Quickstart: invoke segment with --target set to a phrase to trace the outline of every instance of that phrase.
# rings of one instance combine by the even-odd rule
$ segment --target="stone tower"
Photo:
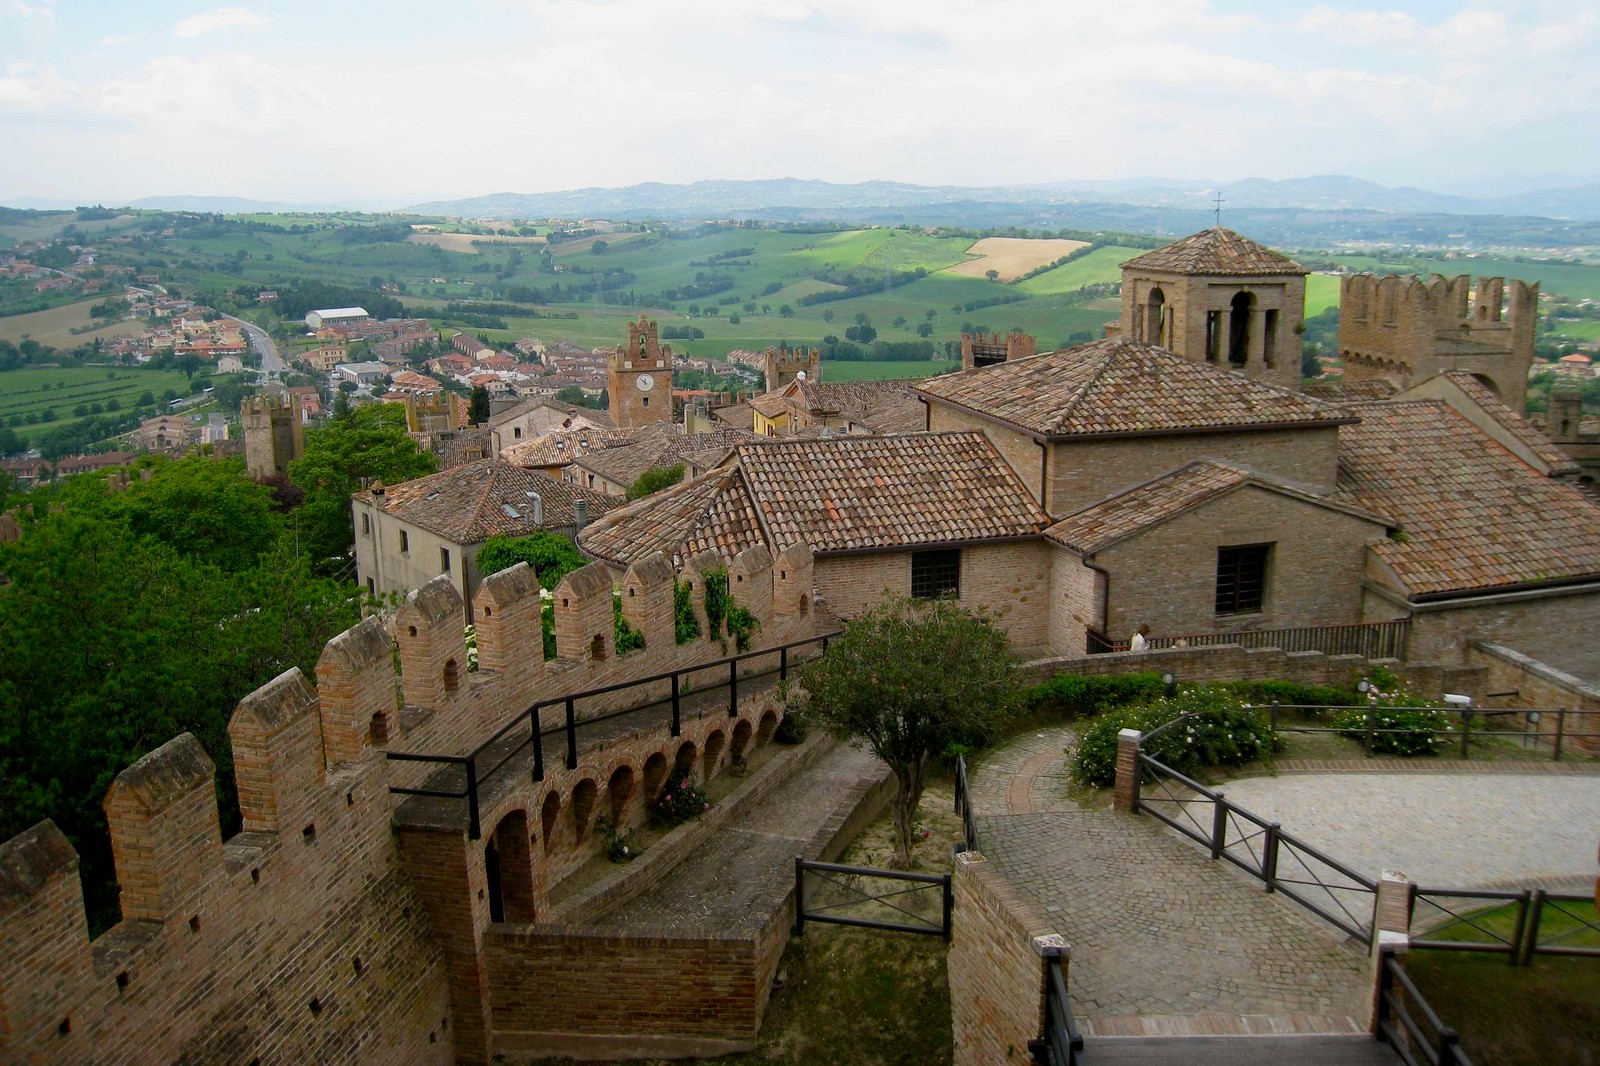
[[[767,347],[763,354],[763,361],[766,392],[772,392],[782,388],[803,372],[810,381],[817,382],[821,377],[821,358],[819,349],[796,349]]]
[[[609,414],[616,428],[633,428],[652,423],[670,423],[672,419],[671,383],[673,354],[670,346],[660,345],[657,322],[648,320],[641,314],[636,321],[630,323],[627,345],[611,352],[608,364]]]
[[[1235,370],[1257,381],[1289,388],[1299,387],[1301,350],[1300,327],[1304,316],[1305,269],[1289,258],[1225,228],[1215,226],[1123,263],[1120,335],[1127,340],[1161,346],[1184,358]]]
[[[1479,278],[1474,289],[1470,277],[1353,275],[1341,279],[1339,346],[1347,381],[1386,380],[1403,389],[1449,369],[1469,372],[1494,390],[1512,409],[1520,413],[1525,405],[1527,376],[1533,360],[1539,284],[1493,277]]]
[[[1003,336],[997,333],[985,334],[962,334],[961,349],[963,369],[987,366],[1030,357],[1037,354],[1037,344],[1034,336],[1018,331],[1013,331]]]
[[[286,475],[288,463],[304,454],[304,426],[302,412],[298,398],[290,394],[281,399],[269,396],[248,397],[243,401],[241,409],[248,472],[251,477],[261,479],[277,475]]]

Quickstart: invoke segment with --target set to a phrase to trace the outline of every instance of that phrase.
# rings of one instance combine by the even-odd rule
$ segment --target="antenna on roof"
[[[1215,198],[1215,210],[1216,224],[1220,229],[1220,215],[1221,205],[1225,202],[1224,198],[1219,192]]]

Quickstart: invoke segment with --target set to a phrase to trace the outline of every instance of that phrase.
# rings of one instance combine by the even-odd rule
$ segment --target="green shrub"
[[[1147,734],[1183,715],[1192,714],[1190,718],[1150,739],[1144,745],[1145,753],[1186,776],[1196,776],[1211,766],[1235,766],[1266,759],[1284,745],[1270,726],[1265,713],[1256,709],[1245,710],[1243,703],[1223,686],[1203,685],[1182,689],[1171,697],[1163,697],[1102,715],[1081,734],[1072,769],[1073,778],[1080,784],[1106,788],[1114,783],[1118,732],[1127,727]]]
[[[704,792],[686,775],[674,775],[663,787],[660,793],[652,803],[649,810],[651,821],[656,825],[665,827],[676,826],[699,816],[709,809],[710,803]]]
[[[800,744],[809,733],[809,725],[804,714],[797,708],[791,708],[781,718],[773,733],[773,739],[779,743],[787,745]]]
[[[623,616],[620,592],[614,592],[613,601],[614,641],[615,653],[620,656],[631,651],[644,648],[645,642],[643,635],[629,624]]]
[[[596,823],[596,829],[601,836],[609,860],[614,863],[624,863],[633,861],[643,851],[630,842],[632,830],[625,827],[619,827],[611,815],[601,816]]]
[[[557,651],[555,632],[553,598],[544,598],[541,605],[541,620],[543,656],[545,660],[556,659]]]
[[[698,638],[701,634],[700,623],[694,611],[690,587],[686,582],[675,581],[674,596],[675,642],[680,645],[688,643]]]
[[[1363,697],[1354,688],[1306,685],[1282,680],[1233,681],[1228,688],[1244,702],[1255,705],[1277,704],[1303,706],[1330,706],[1349,705],[1362,702]]]
[[[1372,723],[1371,750],[1376,753],[1404,756],[1436,755],[1441,738],[1437,734],[1452,732],[1448,716],[1440,710],[1415,706],[1419,702],[1403,693],[1381,699],[1372,709]],[[1368,713],[1366,709],[1355,708],[1334,714],[1330,726],[1341,731],[1341,735],[1364,742],[1368,735]],[[1395,702],[1410,705],[1405,709],[1395,708]]]
[[[1141,672],[1117,676],[1093,677],[1068,674],[1059,675],[1026,690],[1022,696],[1030,710],[1051,712],[1071,718],[1095,714],[1114,708],[1147,701],[1161,696],[1166,691],[1160,674],[1155,672]]]

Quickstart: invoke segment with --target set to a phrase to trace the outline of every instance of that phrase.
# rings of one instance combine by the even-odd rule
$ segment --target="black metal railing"
[[[1459,1035],[1454,1029],[1445,1026],[1412,981],[1391,946],[1382,946],[1381,951],[1377,1013],[1377,1037],[1391,1045],[1407,1066],[1472,1066],[1471,1060],[1459,1045]]]
[[[1282,893],[1350,936],[1370,940],[1376,882],[1283,830],[1279,825],[1227,800],[1223,792],[1207,787],[1141,752],[1132,809],[1152,816],[1209,850],[1213,860],[1223,859],[1263,882],[1267,891]]]
[[[480,791],[486,780],[531,747],[533,760],[532,781],[542,781],[544,776],[544,737],[564,734],[566,767],[574,770],[578,764],[578,730],[657,706],[670,706],[670,736],[680,736],[683,692],[682,677],[727,666],[728,717],[737,717],[740,679],[738,663],[775,654],[779,659],[777,674],[780,680],[788,678],[792,650],[819,644],[825,654],[828,642],[842,632],[837,630],[800,640],[630,680],[537,701],[466,755],[447,755],[386,751],[388,760],[436,765],[444,771],[460,769],[461,775],[458,787],[447,787],[444,781],[434,782],[434,787],[390,787],[394,795],[467,800],[470,839],[480,839]],[[663,682],[670,682],[669,697],[650,699],[630,707],[578,718],[577,701]],[[546,728],[541,725],[541,710],[559,705],[565,708],[564,720],[561,726]]]
[[[1422,934],[1411,936],[1410,945],[1419,949],[1436,949],[1504,954],[1513,966],[1523,958],[1523,944],[1533,892],[1529,891],[1491,891],[1424,888],[1412,884],[1409,905],[1412,929],[1423,929]],[[1493,916],[1505,906],[1515,907],[1515,915],[1508,932],[1501,932],[1502,923]],[[1502,906],[1485,907],[1482,901],[1495,901]]]
[[[1531,965],[1532,957],[1537,954],[1589,957],[1600,957],[1600,918],[1589,919],[1582,911],[1596,902],[1592,896],[1551,893],[1535,888],[1528,909],[1527,929],[1523,935],[1523,965]],[[1546,909],[1565,919],[1560,929],[1547,928],[1543,919]],[[1573,943],[1580,937],[1592,940],[1592,944]]]
[[[1410,620],[1403,619],[1384,622],[1211,633],[1201,633],[1147,637],[1148,650],[1210,647],[1234,645],[1252,649],[1276,648],[1286,652],[1318,651],[1328,655],[1356,654],[1368,659],[1389,658],[1404,659]],[[1088,654],[1129,651],[1128,643],[1111,641],[1104,634],[1088,629]]]
[[[1559,761],[1575,747],[1586,748],[1590,740],[1600,742],[1600,732],[1577,730],[1587,715],[1600,723],[1600,711],[1541,710],[1500,708],[1363,705],[1313,705],[1267,704],[1252,708],[1267,713],[1269,726],[1276,732],[1339,734],[1359,741],[1369,757],[1376,755],[1380,737],[1405,736],[1413,742],[1408,746],[1422,750],[1422,743],[1427,737],[1427,747],[1440,754],[1470,759],[1475,743],[1480,750],[1494,742],[1523,749],[1536,757]],[[1400,712],[1424,712],[1444,718],[1445,728],[1431,730],[1419,724],[1385,725],[1384,718]],[[1314,724],[1328,716],[1357,711],[1362,724],[1334,726]]]
[[[963,843],[963,851],[979,851],[978,836],[971,801],[967,766],[963,756],[958,755],[956,759],[956,775],[954,793],[954,811],[962,816],[964,838]]]
[[[940,936],[950,939],[953,908],[952,874],[917,873],[812,861],[795,856],[795,914],[794,935],[801,936],[808,921]],[[888,882],[895,887],[873,890],[868,886],[873,882]]]
[[[1045,959],[1045,1012],[1043,1036],[1028,1043],[1033,1062],[1039,1066],[1079,1066],[1083,1061],[1084,1040],[1076,1024],[1067,992],[1064,969],[1060,957],[1056,955]]]

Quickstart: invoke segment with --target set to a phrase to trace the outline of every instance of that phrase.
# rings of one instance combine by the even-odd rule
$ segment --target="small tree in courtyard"
[[[986,618],[947,600],[904,599],[883,604],[847,625],[843,635],[831,642],[825,656],[801,670],[800,680],[808,696],[808,714],[837,736],[862,742],[891,768],[897,785],[893,806],[899,864],[909,866],[914,825],[929,763],[950,745],[980,740],[1017,707],[1018,692],[1014,663],[1003,633]]]
[[[485,386],[479,385],[473,387],[470,400],[469,415],[469,422],[476,427],[487,423],[491,415],[490,397]]]

